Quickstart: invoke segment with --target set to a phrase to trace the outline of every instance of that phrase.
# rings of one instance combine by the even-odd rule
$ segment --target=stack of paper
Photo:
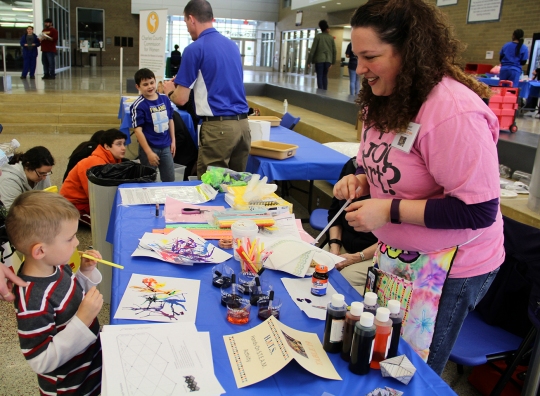
[[[186,394],[207,395],[219,395],[225,392],[214,373],[209,332],[197,332],[195,324],[180,324],[124,325],[104,326],[101,336],[103,356],[102,385],[102,395],[182,395]]]
[[[266,268],[278,270],[301,277],[312,274],[316,264],[322,264],[327,266],[329,270],[333,269],[337,263],[344,260],[344,258],[334,255],[310,244],[300,240],[285,238],[277,239],[267,250],[273,251],[264,264]]]

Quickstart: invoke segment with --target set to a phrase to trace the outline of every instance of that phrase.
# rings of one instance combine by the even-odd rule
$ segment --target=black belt
[[[245,114],[240,114],[232,116],[203,116],[201,117],[203,121],[208,121],[206,122],[213,121],[217,121],[236,120],[240,120],[245,119],[249,116],[248,115],[244,113]]]

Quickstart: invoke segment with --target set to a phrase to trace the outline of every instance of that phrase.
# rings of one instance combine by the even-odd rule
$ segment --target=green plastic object
[[[237,172],[227,168],[223,168],[219,167],[209,166],[206,171],[201,177],[202,182],[211,186],[219,191],[223,192],[221,185],[240,186],[245,186],[251,180],[252,174],[247,172]]]

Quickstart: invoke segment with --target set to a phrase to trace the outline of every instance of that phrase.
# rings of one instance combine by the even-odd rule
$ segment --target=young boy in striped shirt
[[[102,359],[97,316],[103,304],[103,298],[95,286],[101,282],[101,275],[96,266],[97,262],[82,258],[79,270],[75,275],[67,263],[79,243],[76,236],[80,212],[61,195],[42,191],[30,191],[22,194],[14,201],[6,218],[6,229],[10,242],[26,257],[18,273],[21,278],[28,282],[28,286],[14,289],[19,338],[22,351],[29,364],[38,375],[38,381],[41,395],[53,395],[67,393],[82,395],[98,395],[101,390],[101,373]],[[84,252],[97,258],[102,258],[98,251],[91,250]]]

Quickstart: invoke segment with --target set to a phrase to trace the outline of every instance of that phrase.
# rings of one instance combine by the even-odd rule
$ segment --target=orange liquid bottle
[[[390,312],[388,308],[381,307],[377,309],[377,313],[374,322],[376,329],[373,352],[373,357],[369,366],[373,369],[380,369],[380,362],[386,358],[391,338],[390,338],[393,322],[389,318]]]

